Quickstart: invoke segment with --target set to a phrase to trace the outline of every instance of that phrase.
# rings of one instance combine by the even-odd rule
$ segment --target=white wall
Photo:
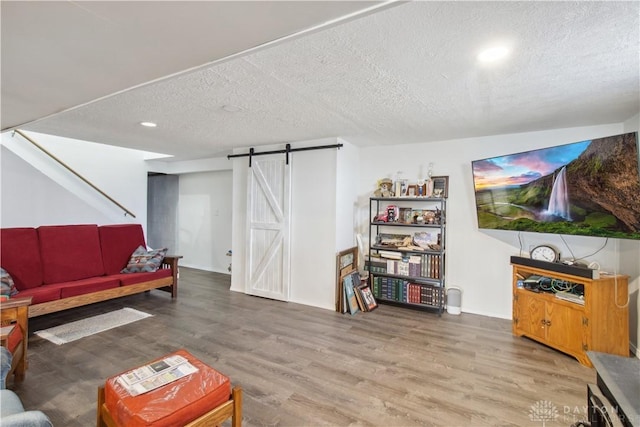
[[[360,199],[365,200],[375,189],[376,180],[385,176],[393,177],[397,171],[403,171],[405,178],[416,180],[421,173],[425,174],[429,161],[434,163],[433,175],[449,175],[449,191],[447,219],[447,240],[446,275],[447,285],[460,287],[463,291],[462,311],[507,319],[511,318],[511,275],[510,256],[520,254],[519,234],[513,232],[480,230],[477,226],[471,166],[473,160],[621,133],[625,131],[622,124],[608,125],[456,140],[431,143],[366,148],[361,150]],[[586,259],[598,262],[602,268],[632,275],[632,281],[637,280],[640,255],[640,242],[635,241],[610,239],[606,248],[598,254]],[[605,242],[602,238],[571,236],[563,236],[578,259],[595,251]],[[550,243],[559,248],[564,256],[570,255],[559,235],[520,233],[524,252],[543,242]],[[365,230],[368,219],[365,208],[359,211],[364,212],[359,221]],[[626,254],[620,257],[623,247]]]
[[[336,184],[337,168],[336,159],[339,153],[336,149],[313,150],[291,153],[292,184],[291,261],[291,282],[290,301],[333,310],[335,304],[335,296],[336,214]],[[233,160],[233,254],[232,290],[241,292],[245,290],[245,272],[247,185],[248,159],[244,157]],[[336,144],[336,139],[323,139],[293,143],[293,148],[308,146]],[[257,152],[284,148],[280,146],[260,147]]]
[[[188,267],[229,274],[228,266],[233,260],[225,254],[231,249],[232,235],[231,231],[232,205],[232,170],[221,171],[180,174],[179,183],[178,220],[179,252],[183,257],[180,264]]]
[[[344,145],[339,150],[336,157],[336,188],[335,192],[336,196],[336,252],[356,246],[355,237],[357,230],[357,218],[356,214],[358,187],[360,169],[359,162],[359,148],[350,143],[339,139],[338,142]]]
[[[86,223],[108,224],[119,223],[139,223],[146,227],[146,187],[147,173],[143,152],[30,132],[25,133],[31,138],[137,216],[124,216],[124,212],[64,168],[53,161],[17,134],[12,137],[9,131],[2,134],[1,167],[1,209],[0,226],[11,227]],[[24,156],[37,165],[37,169],[14,153]]]

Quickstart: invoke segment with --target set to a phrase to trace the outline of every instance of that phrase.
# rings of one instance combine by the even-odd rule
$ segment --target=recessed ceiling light
[[[141,127],[142,126],[149,127],[156,127],[157,125],[157,124],[152,122],[148,122],[144,121],[146,122],[140,122]]]
[[[508,47],[502,46],[496,46],[484,50],[479,53],[477,57],[478,60],[486,63],[490,62],[494,62],[503,58],[508,55],[509,51]]]
[[[233,113],[241,111],[242,109],[241,107],[229,104],[226,104],[221,107],[224,111]]]

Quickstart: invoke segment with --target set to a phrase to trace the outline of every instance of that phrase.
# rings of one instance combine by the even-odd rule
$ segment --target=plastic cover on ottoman
[[[105,385],[105,404],[112,418],[121,426],[133,427],[146,426],[158,427],[183,425],[192,421],[205,413],[229,400],[231,393],[230,379],[199,360],[185,350],[180,350],[174,353],[160,357],[154,361],[161,360],[173,355],[179,355],[187,359],[198,371],[151,391],[132,397],[125,388],[116,381],[119,374],[108,379]]]

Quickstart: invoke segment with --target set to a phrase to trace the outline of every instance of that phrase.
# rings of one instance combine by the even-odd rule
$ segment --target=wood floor
[[[233,383],[241,385],[244,391],[243,425],[255,426],[543,426],[538,407],[551,405],[553,420],[565,426],[585,417],[586,383],[595,381],[595,372],[563,354],[529,340],[512,336],[510,321],[466,314],[458,316],[433,314],[384,305],[372,312],[352,316],[296,304],[273,301],[229,291],[229,276],[182,267],[179,299],[173,303],[165,292],[156,291],[31,319],[31,332],[123,307],[132,307],[155,315],[134,323],[59,346],[31,334],[29,340],[29,367],[24,383],[10,386],[20,395],[27,409],[40,409],[47,413],[56,427],[94,426],[97,387],[108,377],[182,347],[231,378]]]

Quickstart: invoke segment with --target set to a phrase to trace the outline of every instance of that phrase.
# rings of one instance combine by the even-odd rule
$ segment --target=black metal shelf
[[[399,307],[408,308],[418,310],[431,311],[435,311],[439,313],[442,311],[440,307],[432,305],[426,304],[414,303],[402,302],[390,299],[387,299],[383,297],[376,297],[376,301],[382,304],[391,305]]]
[[[370,249],[373,251],[385,251],[403,253],[417,254],[430,255],[437,255],[444,254],[445,251],[443,249],[439,250],[414,250],[407,249],[391,248],[377,245],[373,245]]]
[[[441,202],[447,199],[442,198],[424,197],[415,196],[411,197],[410,195],[406,197],[387,197],[389,198],[381,197],[371,197],[370,200],[379,201],[396,201],[409,202],[413,201],[420,202]]]
[[[370,272],[370,275],[381,277],[385,277],[404,280],[414,282],[421,285],[428,285],[432,287],[439,288],[443,287],[442,283],[445,279],[439,279],[421,276],[411,276],[397,275],[385,273]]]
[[[371,260],[375,257],[380,257],[383,263],[389,260],[402,262],[402,259],[391,259],[383,258],[379,256],[379,251],[395,252],[408,255],[420,255],[434,257],[438,261],[436,265],[438,278],[419,276],[408,276],[370,271],[369,282],[373,290],[374,276],[400,280],[435,289],[440,289],[437,293],[437,304],[422,304],[413,302],[392,300],[387,299],[383,296],[376,296],[382,303],[426,310],[435,310],[440,316],[444,310],[445,278],[445,254],[446,240],[445,236],[446,212],[446,199],[429,197],[371,197],[369,204],[370,215],[369,230],[369,263],[376,263]],[[380,228],[384,229],[386,227],[391,227],[438,230],[439,234],[439,250],[416,250],[392,248],[374,244],[376,240],[375,236],[380,235]],[[396,204],[398,209],[408,208],[414,210],[431,211],[435,210],[440,212],[437,223],[427,223],[423,224],[404,222],[393,222],[373,221],[381,213],[381,206],[385,207],[385,203]],[[426,262],[422,257],[421,263]],[[408,286],[406,283],[401,286]]]
[[[409,223],[395,222],[371,221],[371,225],[381,226],[404,227],[410,227],[431,228],[435,228],[437,229],[444,228],[444,224],[419,224]]]

